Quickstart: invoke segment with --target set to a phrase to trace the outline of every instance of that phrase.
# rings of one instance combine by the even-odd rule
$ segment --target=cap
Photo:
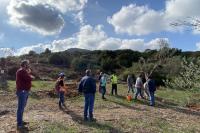
[[[62,71],[61,74],[60,72],[58,76],[61,77],[65,76],[65,75]]]

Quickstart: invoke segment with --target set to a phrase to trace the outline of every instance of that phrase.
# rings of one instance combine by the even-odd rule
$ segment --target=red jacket
[[[21,90],[25,90],[29,91],[31,88],[31,84],[32,78],[31,77],[25,69],[21,68],[16,72],[16,87],[18,91]]]

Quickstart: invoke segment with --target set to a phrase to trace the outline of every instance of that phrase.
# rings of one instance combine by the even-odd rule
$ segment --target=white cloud
[[[144,49],[149,49],[146,47],[147,48],[143,47],[145,46],[145,43],[143,39],[130,39],[132,40],[125,39],[127,40],[122,40],[122,47],[121,45],[120,49],[131,49],[139,51],[143,51]]]
[[[84,15],[83,11],[81,11],[79,12],[74,14],[75,21],[76,19],[81,25],[81,26],[85,25]]]
[[[200,42],[199,42],[197,43],[196,44],[197,50],[200,50]]]
[[[72,11],[79,11],[83,9],[86,5],[87,4],[87,0],[34,0],[38,3],[41,3],[48,4],[54,7],[63,13],[69,12]]]
[[[55,8],[64,14],[68,12],[80,11],[86,6],[87,2],[87,0],[14,0],[17,1],[25,1],[30,3],[34,5],[42,4],[45,5],[47,4],[48,5]]]
[[[64,20],[57,10],[47,5],[44,5],[40,4],[34,5],[25,1],[20,1],[12,0],[8,6],[7,8],[9,16],[10,16],[10,23],[16,26],[20,27],[24,27],[29,30],[38,32],[39,33],[43,35],[52,35],[60,33],[62,29],[64,26]]]
[[[158,49],[163,46],[161,46],[161,41],[165,41],[163,43],[167,44],[171,44],[170,43],[168,38],[157,38],[152,40],[146,44],[145,43],[145,47],[149,48],[150,49]]]
[[[165,12],[167,17],[175,19],[179,19],[189,17],[200,17],[200,13],[199,11],[200,5],[200,1],[198,0],[170,0],[166,1],[166,10]]]
[[[111,17],[108,18],[108,22],[114,26],[116,32],[119,33],[127,33],[130,35],[141,35],[148,34],[153,32],[157,32],[163,30],[167,26],[165,22],[164,15],[162,12],[158,12],[154,10],[150,9],[146,6],[141,6],[141,7],[131,4],[132,5],[122,7],[120,11],[115,14]]]
[[[112,37],[108,38],[104,40],[101,41],[98,46],[97,49],[104,50],[114,50],[119,49],[120,46],[122,42],[121,39],[117,38],[113,38]]]
[[[106,33],[102,30],[103,26],[101,25],[99,25],[95,27],[89,26],[91,25],[86,25],[82,27],[81,26],[80,32],[76,34],[76,38],[78,42],[78,47],[81,48],[89,49],[93,50],[91,49],[96,49],[100,43],[102,41],[106,39],[107,39],[107,37]]]
[[[68,49],[71,48],[80,48],[92,50],[98,50],[96,49],[103,50],[109,50],[126,49],[130,49],[139,51],[143,51],[146,49],[158,49],[160,48],[159,41],[161,39],[166,40],[168,43],[168,38],[157,38],[148,42],[146,42],[142,39],[124,39],[109,37],[108,36],[103,30],[103,26],[102,25],[98,25],[94,27],[90,25],[86,25],[81,27],[80,31],[72,36],[72,37],[61,40],[55,40],[51,43],[47,44],[39,44],[21,48],[22,49],[18,49],[16,54],[14,55],[20,55],[30,53],[28,52],[32,50],[37,52],[38,53],[42,52],[47,48],[48,48],[53,52],[63,51]]]
[[[16,53],[10,48],[0,48],[0,57],[3,57],[12,56]]]
[[[126,49],[130,49],[139,51],[143,51],[146,49],[159,49],[160,47],[159,42],[161,39],[167,41],[165,42],[169,42],[170,41],[166,38],[157,38],[152,40],[148,42],[145,42],[144,39],[125,39],[109,37],[105,32],[102,25],[98,25],[94,27],[90,25],[86,25],[81,27],[79,32],[73,35],[72,37],[61,40],[54,40],[53,42],[44,44],[38,44],[25,47],[15,50],[15,54],[13,55],[17,55],[28,54],[30,50],[31,51],[35,51],[38,53],[44,52],[46,48],[50,49],[53,52],[63,51],[68,49],[71,48],[80,48],[92,50],[109,50]]]
[[[175,28],[169,25],[173,22],[177,22],[175,21],[184,19],[183,20],[189,17],[191,17],[200,18],[200,14],[199,10],[200,6],[200,1],[198,0],[170,0],[166,1],[166,6],[164,10],[157,11],[153,9],[151,9],[146,6],[138,6],[134,4],[131,4],[127,6],[123,6],[120,11],[117,12],[107,19],[108,23],[109,23],[114,26],[115,31],[118,33],[126,33],[130,35],[143,35],[165,31],[180,31],[184,29],[186,27],[183,27],[175,29]]]
[[[7,7],[7,12],[9,16],[9,23],[15,26],[24,28],[26,30],[33,31],[39,33],[43,35],[52,35],[59,34],[62,30],[64,26],[65,22],[63,17],[61,16],[67,14],[74,14],[74,19],[79,20],[80,24],[84,25],[84,21],[83,8],[86,6],[87,0],[10,0],[10,1]]]

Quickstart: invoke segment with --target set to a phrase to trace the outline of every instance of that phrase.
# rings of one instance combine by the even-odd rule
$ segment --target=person
[[[17,130],[21,130],[26,129],[28,128],[24,126],[29,123],[23,121],[23,115],[25,107],[26,107],[29,94],[30,88],[31,90],[31,84],[33,78],[34,80],[34,76],[32,75],[31,74],[31,70],[29,66],[29,61],[27,60],[23,60],[21,63],[21,67],[17,70],[16,75],[16,94],[18,99],[17,114]]]
[[[95,97],[96,87],[96,83],[95,79],[91,76],[91,70],[87,69],[89,70],[86,70],[86,74],[81,80],[79,84],[78,90],[79,92],[84,94],[85,101],[84,110],[84,121],[96,121],[96,119],[94,119],[93,115],[94,105]],[[89,112],[89,120],[88,117],[88,110]]]
[[[100,81],[103,74],[103,72],[100,72],[100,75],[98,76],[99,86],[99,93],[101,93],[101,90]]]
[[[111,80],[112,86],[111,95],[112,93],[112,96],[114,91],[116,96],[117,94],[117,80],[118,80],[116,75],[115,74],[114,72],[111,76]]]
[[[148,88],[149,92],[150,102],[150,106],[155,106],[155,99],[154,95],[156,90],[156,86],[155,82],[152,78],[152,75],[151,77],[150,75],[147,81]]]
[[[101,77],[100,84],[102,96],[103,101],[104,100],[106,100],[105,96],[106,92],[106,87],[107,81],[106,74],[102,74],[104,75]]]
[[[135,97],[135,99],[136,101],[139,94],[142,99],[144,99],[144,98],[142,94],[143,81],[142,80],[142,74],[140,74],[136,80],[135,86],[136,90]]]
[[[133,79],[131,75],[129,74],[127,78],[128,91],[128,95],[131,90],[134,95],[133,81]]]
[[[56,91],[59,96],[59,102],[58,102],[59,104],[59,108],[62,109],[62,107],[66,107],[65,103],[64,102],[65,88],[64,80],[65,76],[65,74],[64,73],[60,73],[55,85],[55,87]]]
[[[143,86],[144,90],[144,91],[143,95],[145,92],[147,99],[149,97],[148,84],[148,82],[146,81]]]
[[[148,100],[149,97],[149,93],[148,86],[148,78],[149,76],[148,75],[150,74],[146,73],[145,74],[145,80],[146,80],[143,86],[143,90],[142,92],[143,96],[145,93]]]

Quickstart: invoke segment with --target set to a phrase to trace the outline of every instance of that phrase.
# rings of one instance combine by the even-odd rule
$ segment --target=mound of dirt
[[[187,107],[191,109],[196,111],[200,111],[200,104],[195,103],[193,104],[188,104]]]
[[[44,98],[48,97],[53,98],[57,97],[57,94],[55,90],[53,89],[49,90],[50,91],[46,90],[40,90],[36,92],[32,92],[31,95],[38,98]],[[77,83],[67,83],[69,84],[65,84],[65,96],[68,97],[75,97],[79,95],[77,89]]]

